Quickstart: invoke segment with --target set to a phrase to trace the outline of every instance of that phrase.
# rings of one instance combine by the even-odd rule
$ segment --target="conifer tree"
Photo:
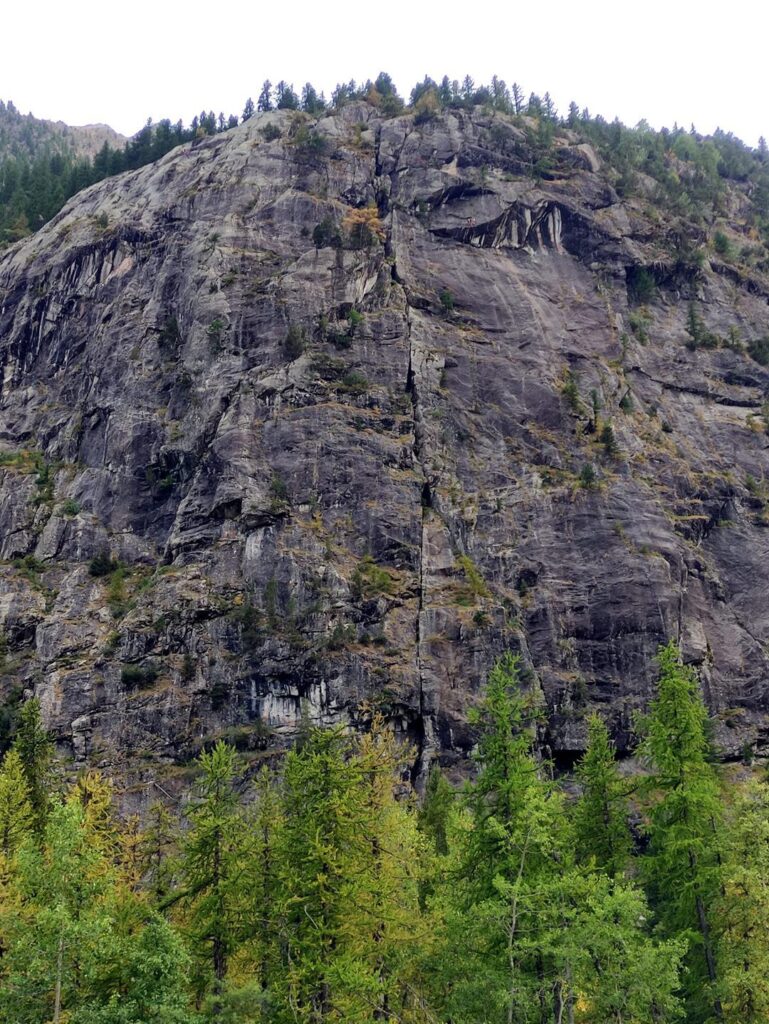
[[[564,942],[564,901],[571,865],[563,799],[532,753],[539,705],[535,692],[523,692],[518,675],[518,659],[506,653],[492,669],[476,719],[480,732],[477,750],[479,777],[468,793],[466,817],[454,820],[449,841],[453,851],[445,878],[433,902],[444,946],[431,968],[444,1013],[458,1024],[473,1024],[478,1020],[529,1020],[536,1012],[545,1015],[563,1012],[570,999],[568,944]]]
[[[167,924],[125,886],[114,866],[99,848],[80,801],[72,797],[64,803],[53,806],[38,844],[29,839],[19,849],[9,894],[0,907],[0,932],[4,954],[0,961],[0,1019],[23,1023],[42,1021],[60,1024],[70,1020],[79,1024],[162,1024],[189,1024],[194,1019],[186,1011],[186,956]]]
[[[35,826],[39,833],[43,830],[49,807],[53,772],[53,744],[49,734],[42,724],[39,700],[31,697],[22,707],[19,713],[16,737],[12,748],[18,753],[27,784],[29,799],[33,811]]]
[[[309,732],[301,748],[290,751],[285,764],[283,797],[285,825],[281,832],[280,867],[281,914],[286,942],[284,969],[276,983],[276,1001],[292,1011],[296,1021],[321,1022],[329,1019],[334,1011],[334,974],[337,960],[341,919],[347,910],[345,893],[346,857],[356,838],[351,806],[354,777],[348,758],[350,744],[339,730]]]
[[[577,777],[582,785],[582,794],[575,808],[576,846],[579,858],[584,864],[591,861],[611,877],[621,877],[628,863],[632,844],[628,823],[628,810],[624,784],[617,770],[614,747],[605,724],[598,715],[592,715],[588,722],[588,742],[585,754],[577,766]]]
[[[718,960],[721,973],[724,1017],[728,1024],[758,1024],[769,1020],[769,785],[753,781],[745,785],[736,798],[727,824],[721,892],[716,900],[714,919],[717,925]]]
[[[643,893],[634,885],[611,879],[599,871],[580,876],[572,875],[567,906],[569,926],[564,933],[574,991],[573,1011],[576,1019],[587,1024],[658,1024],[662,1021],[671,1024],[681,1018],[682,1008],[679,997],[681,961],[687,947],[686,938],[677,937],[658,942],[649,935],[649,909]]]
[[[164,804],[157,802],[150,807],[147,822],[141,837],[141,843],[139,852],[141,871],[147,889],[156,903],[162,906],[170,894],[173,884],[176,865],[173,855],[176,850],[178,842],[179,824],[174,814]]]
[[[272,83],[267,79],[263,84],[257,103],[257,110],[261,112],[273,110],[272,97]]]
[[[235,749],[219,740],[210,752],[203,751],[199,759],[201,777],[198,783],[198,795],[189,813],[190,827],[184,838],[181,869],[182,882],[178,898],[187,911],[183,924],[197,964],[196,981],[199,997],[211,996],[212,1017],[218,1016],[218,998],[222,992],[237,934],[242,895],[239,886],[243,865],[241,822],[235,788]]]
[[[348,852],[349,865],[346,871],[347,912],[340,919],[337,1006],[344,1020],[361,1022],[396,1017],[403,1022],[424,1022],[427,1005],[415,964],[430,938],[420,908],[420,885],[424,846],[411,805],[404,794],[398,799],[395,782],[409,761],[410,750],[399,743],[379,713],[374,713],[369,730],[360,740],[349,763],[356,779],[351,801],[351,814],[355,829],[355,842]]]
[[[437,763],[432,764],[429,773],[424,798],[418,813],[418,822],[420,830],[431,840],[437,854],[444,855],[448,853],[447,829],[452,807],[455,799],[455,795]]]
[[[718,994],[718,972],[712,928],[712,908],[720,887],[719,869],[720,863],[719,838],[723,811],[717,775],[709,760],[710,749],[706,731],[708,716],[693,669],[682,665],[678,648],[672,642],[659,650],[660,676],[656,695],[643,726],[645,737],[642,749],[652,768],[651,789],[657,796],[649,810],[649,849],[644,866],[651,902],[668,937],[689,930],[694,937],[687,959],[688,1018],[695,1023],[711,1017],[724,1019]]]
[[[255,784],[255,801],[243,820],[247,830],[244,855],[243,886],[246,894],[243,918],[244,927],[240,939],[243,947],[242,956],[249,964],[249,974],[262,994],[269,994],[275,979],[282,969],[281,946],[284,934],[280,915],[281,853],[281,834],[284,823],[284,813],[277,781],[266,766],[260,771]]]
[[[11,858],[20,845],[31,833],[34,821],[33,811],[29,798],[29,789],[18,750],[12,749],[5,754],[0,772],[0,877],[4,876],[9,868]]]

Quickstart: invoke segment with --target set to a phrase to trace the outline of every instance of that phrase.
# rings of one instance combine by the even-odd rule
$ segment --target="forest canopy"
[[[26,701],[0,772],[0,1016],[17,1024],[127,1024],[224,1022],[294,1024],[401,1022],[635,1024],[664,1022],[758,1024],[769,1016],[768,917],[769,784],[753,776],[726,783],[713,762],[708,717],[696,677],[671,643],[660,650],[657,692],[638,728],[637,770],[627,773],[618,762],[607,725],[597,714],[589,718],[587,750],[572,775],[558,776],[538,748],[542,696],[511,653],[497,661],[475,713],[475,773],[463,787],[453,787],[434,764],[420,800],[407,781],[411,752],[374,708],[362,709],[367,726],[361,733],[305,727],[294,748],[264,764],[243,764],[235,749],[219,739],[198,756],[193,794],[178,804],[167,792],[142,821],[118,816],[111,781],[91,770],[63,786],[36,700]]]

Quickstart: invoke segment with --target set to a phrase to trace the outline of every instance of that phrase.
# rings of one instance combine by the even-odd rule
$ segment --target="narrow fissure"
[[[409,343],[409,363],[405,388],[411,399],[413,423],[413,440],[412,449],[414,461],[419,468],[423,479],[420,497],[421,522],[419,568],[418,602],[415,628],[416,634],[416,659],[419,694],[419,713],[417,743],[417,754],[411,772],[413,784],[419,792],[423,789],[435,747],[434,738],[434,725],[425,709],[424,675],[422,658],[423,640],[423,619],[425,584],[424,573],[427,540],[426,519],[432,504],[432,491],[424,470],[422,444],[419,427],[421,416],[414,364],[410,309],[407,303],[406,314]]]

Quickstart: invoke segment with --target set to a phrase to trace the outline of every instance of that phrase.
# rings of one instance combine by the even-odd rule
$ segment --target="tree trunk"
[[[60,933],[58,945],[57,964],[53,1021],[53,1024],[59,1024],[61,1015],[61,996],[63,965],[64,943],[63,929]]]

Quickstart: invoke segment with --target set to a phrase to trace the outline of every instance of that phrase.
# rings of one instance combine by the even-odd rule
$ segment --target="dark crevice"
[[[714,403],[730,407],[755,409],[759,413],[761,406],[760,401],[755,400],[734,398],[709,390],[657,379],[639,367],[635,366],[627,368],[626,373],[636,373],[654,383],[667,390],[692,395],[713,401]]]

